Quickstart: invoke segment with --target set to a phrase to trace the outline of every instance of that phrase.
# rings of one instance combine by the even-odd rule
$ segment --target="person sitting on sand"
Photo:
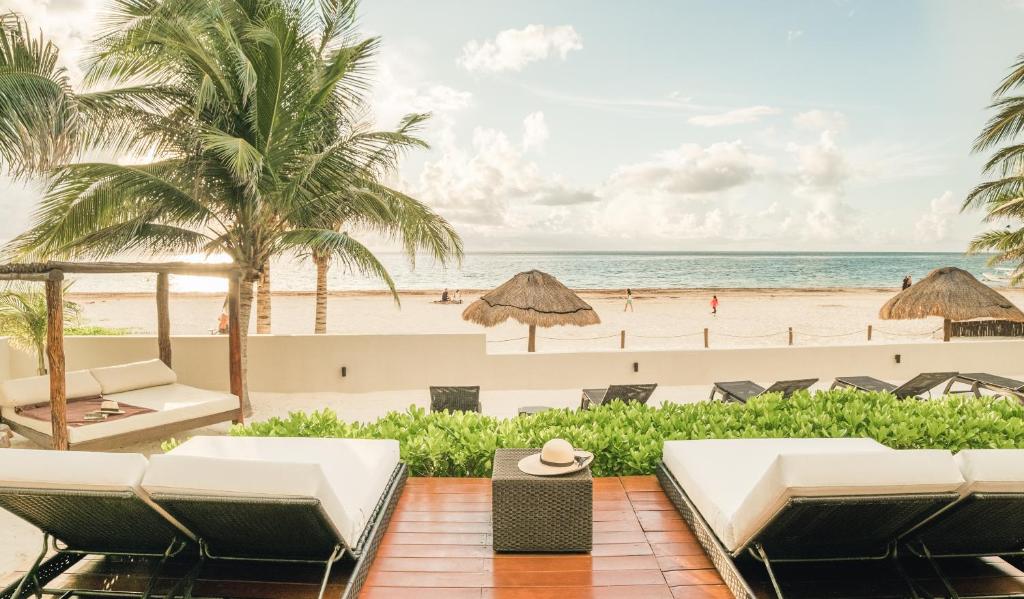
[[[449,292],[447,288],[445,288],[442,293],[440,302],[444,303],[448,303],[450,297]]]
[[[902,285],[902,289],[905,290],[911,287],[912,285],[912,281],[911,274],[910,276],[909,274],[904,277]]]
[[[624,312],[629,311],[634,311],[633,304],[632,293],[630,288],[627,288],[626,293],[626,297],[624,309]]]
[[[452,302],[456,303],[461,303],[462,299],[461,298],[461,290],[456,290],[454,294]]]
[[[717,310],[719,303],[719,299],[718,301],[717,295],[713,295],[713,297],[710,303],[712,310],[712,314],[713,316],[717,316]]]

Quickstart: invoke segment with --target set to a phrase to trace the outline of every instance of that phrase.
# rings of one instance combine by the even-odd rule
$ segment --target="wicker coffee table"
[[[519,470],[518,463],[523,457],[539,452],[539,449],[497,449],[493,461],[492,493],[493,549],[499,552],[589,552],[592,547],[592,511],[593,501],[592,476],[588,467],[579,472],[567,475],[547,477],[529,475]]]

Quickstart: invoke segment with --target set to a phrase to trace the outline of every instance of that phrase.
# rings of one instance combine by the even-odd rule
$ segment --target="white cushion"
[[[9,407],[15,407],[49,402],[49,388],[50,382],[49,375],[43,375],[7,380],[0,384],[0,406]],[[80,370],[66,373],[66,398],[71,399],[100,396],[102,392],[101,386],[88,370]]]
[[[780,454],[737,509],[720,537],[731,552],[741,548],[794,497],[883,495],[954,492],[963,487],[964,481],[950,452],[943,450],[902,450],[885,452],[861,452],[812,454],[788,453]]]
[[[1024,493],[1024,449],[983,449],[979,450],[962,450],[954,458],[963,476],[967,483],[963,489],[964,494],[975,493]]]
[[[99,382],[104,395],[176,383],[177,375],[159,359],[150,360],[120,365],[90,369],[92,374]]]
[[[730,523],[737,510],[780,453],[835,453],[855,451],[889,452],[893,450],[869,438],[769,438],[765,439],[718,439],[664,442],[663,461],[712,529],[727,547],[736,544]]]
[[[399,461],[398,441],[388,440],[328,439],[304,438],[195,437],[165,455],[153,456],[142,485],[148,492],[196,495],[227,495],[260,498],[317,498],[339,535],[351,548],[356,546]]]
[[[48,450],[17,449],[0,449],[0,488],[21,488],[74,489],[104,491],[137,491],[148,464],[144,455],[128,453],[62,452]]]

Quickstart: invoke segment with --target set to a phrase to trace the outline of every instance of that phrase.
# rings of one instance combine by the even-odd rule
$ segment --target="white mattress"
[[[69,428],[69,440],[71,445],[202,417],[237,409],[239,404],[236,396],[226,393],[196,388],[180,384],[170,384],[109,395],[103,398],[157,411],[151,413],[139,414],[130,417]],[[52,434],[51,422],[26,417],[9,408],[2,408],[2,415],[4,419],[48,435]]]
[[[833,488],[856,494],[872,493],[892,483],[885,465],[891,463],[897,468],[918,467],[903,463],[918,460],[933,465],[935,469],[923,471],[921,475],[936,475],[937,488],[956,490],[963,482],[948,451],[929,457],[890,459],[897,451],[866,438],[847,439],[741,439],[682,441],[669,441],[664,444],[663,461],[726,548],[731,552],[740,549],[775,513],[794,494],[827,494]],[[777,465],[780,455],[799,456],[804,454],[824,456],[807,461],[790,458]],[[915,479],[913,473],[908,473],[906,481],[927,482],[927,478]],[[839,458],[839,453],[854,457]]]
[[[318,499],[340,537],[350,547],[356,547],[399,461],[399,443],[392,440],[370,440],[305,438],[195,437],[166,454],[152,457],[142,487],[151,493],[162,493]]]
[[[955,459],[967,483],[963,489],[962,494],[977,493],[1024,493],[1024,449],[980,449],[976,450],[964,450],[955,455]]]

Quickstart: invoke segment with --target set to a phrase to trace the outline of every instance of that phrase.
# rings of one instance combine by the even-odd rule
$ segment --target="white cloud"
[[[430,112],[444,124],[450,114],[466,109],[472,105],[473,97],[470,92],[459,90],[424,77],[425,69],[415,60],[411,58],[409,52],[391,48],[382,52],[378,61],[374,86],[371,96],[374,120],[379,128],[389,128],[394,126],[402,116],[412,112]]]
[[[539,149],[543,147],[549,136],[549,131],[544,116],[543,112],[537,111],[527,116],[524,120],[524,130],[522,144],[524,151]]]
[[[101,8],[97,0],[0,0],[0,10],[18,12],[25,17],[33,34],[42,31],[45,39],[54,43],[60,50],[60,63],[68,69],[73,82],[78,83],[83,73],[79,65],[88,41],[96,34],[97,18]]]
[[[569,52],[582,49],[582,39],[571,25],[566,25],[550,27],[536,24],[531,24],[522,29],[510,29],[499,32],[493,40],[478,41],[473,39],[463,47],[461,56],[457,59],[457,63],[469,72],[496,72],[509,70],[518,71],[530,63],[556,56],[565,61]]]
[[[824,130],[816,143],[803,145],[794,143],[789,145],[789,150],[795,155],[797,162],[797,175],[800,187],[810,190],[839,191],[849,176],[849,171],[845,157],[836,142],[834,133],[830,130]]]
[[[839,112],[815,109],[797,114],[793,118],[793,123],[797,128],[812,131],[818,132],[827,130],[835,132],[840,132],[846,129],[846,116]]]
[[[764,117],[779,114],[781,110],[773,107],[758,105],[731,110],[716,114],[697,115],[689,118],[688,122],[695,125],[707,127],[715,127],[742,124],[755,122]]]
[[[787,43],[791,43],[803,36],[804,32],[803,30],[796,29],[794,30],[788,30],[786,35]]]
[[[947,190],[941,196],[931,199],[927,211],[923,213],[915,225],[914,229],[916,234],[915,241],[922,243],[945,241],[950,237],[950,226],[952,222],[959,213],[959,208],[954,200],[952,191]]]
[[[700,194],[725,190],[742,185],[752,180],[757,172],[771,164],[768,159],[753,152],[739,140],[731,142],[718,142],[705,147],[695,144],[685,144],[676,149],[658,154],[653,160],[619,167],[611,176],[607,186],[613,190],[636,189],[646,192],[657,191],[673,194]]]

